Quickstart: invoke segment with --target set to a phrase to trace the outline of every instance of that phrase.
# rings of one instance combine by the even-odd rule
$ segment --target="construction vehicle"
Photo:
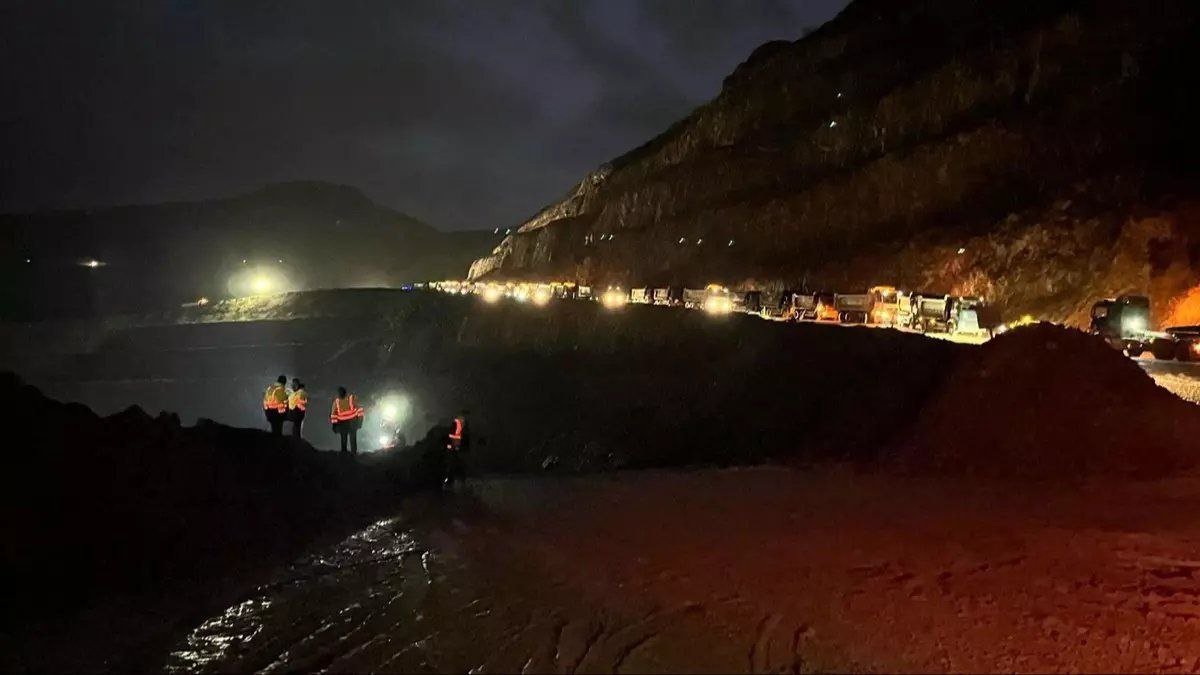
[[[956,319],[956,334],[981,336],[990,338],[994,335],[1001,324],[1000,318],[997,312],[979,298],[974,296],[964,296],[953,300],[952,314]]]
[[[750,290],[734,296],[734,310],[752,314],[760,314],[765,312],[765,306],[762,299],[762,292],[757,290]]]
[[[870,318],[872,298],[871,294],[843,294],[839,293],[834,296],[834,308],[837,313],[837,320],[842,323],[867,323]]]
[[[683,289],[682,304],[689,309],[702,309],[708,294],[706,289],[688,289]]]
[[[937,332],[954,333],[957,327],[957,320],[952,314],[953,305],[951,296],[925,293],[913,293],[909,298],[908,327],[923,333],[928,332]]]
[[[1175,357],[1180,344],[1188,345],[1185,349],[1190,349],[1190,341],[1182,338],[1187,334],[1186,327],[1179,327],[1180,339],[1168,332],[1150,331],[1150,300],[1147,296],[1133,295],[1123,295],[1116,298],[1105,299],[1097,302],[1091,307],[1090,324],[1091,332],[1104,338],[1110,345],[1132,357],[1138,356],[1149,350],[1156,359],[1168,360]]]
[[[1184,362],[1200,360],[1200,326],[1177,326],[1167,328],[1164,332],[1171,336],[1176,342],[1174,355],[1177,360]]]
[[[702,309],[707,313],[715,315],[722,315],[732,313],[734,306],[733,296],[728,288],[715,284],[709,284],[704,291],[704,297],[702,303]]]
[[[791,310],[793,299],[796,294],[795,290],[786,289],[781,291],[774,305],[767,303],[764,304],[763,315],[769,318],[784,318]]]
[[[632,288],[630,296],[630,302],[638,304],[653,304],[653,289],[649,288]]]
[[[652,290],[653,304],[658,305],[665,306],[670,304],[669,292],[669,288],[656,288]]]
[[[601,304],[608,309],[619,309],[625,306],[629,301],[629,293],[619,286],[609,286],[598,298]]]
[[[782,315],[783,320],[794,321],[813,320],[816,316],[816,307],[817,303],[816,294],[795,292],[791,292],[790,295],[786,294],[787,303]]]
[[[839,313],[836,304],[836,294],[831,292],[822,291],[814,294],[815,305],[813,318],[817,321],[830,321],[835,322],[839,321]]]
[[[871,301],[869,322],[876,325],[893,326],[897,324],[899,311],[899,293],[895,287],[889,286],[874,286],[867,291]]]

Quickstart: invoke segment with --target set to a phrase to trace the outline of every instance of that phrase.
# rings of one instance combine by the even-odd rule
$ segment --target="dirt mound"
[[[272,437],[264,431],[232,428],[203,420],[194,427],[183,427],[175,414],[150,415],[136,406],[104,418],[82,405],[52,401],[10,373],[0,373],[0,406],[9,421],[5,470],[0,473],[0,529],[6,536],[0,551],[0,577],[7,611],[0,623],[0,645],[8,634],[40,639],[67,628],[80,611],[122,600],[121,606],[196,608],[229,591],[231,581],[248,584],[297,555],[317,539],[353,529],[393,507],[406,479],[397,452],[349,462],[334,453],[320,453],[303,441]],[[105,656],[80,645],[73,651],[87,662],[100,663]],[[37,662],[0,660],[0,669],[39,667]],[[132,626],[117,642],[136,643],[139,628]],[[149,624],[167,622],[161,615]]]
[[[1200,431],[1200,409],[1160,388],[1135,364],[1094,336],[1049,324],[1036,324],[1001,336],[958,360],[941,390],[931,398],[918,417],[911,438],[900,454],[908,466],[1001,476],[1071,479],[1095,473],[1116,473],[1138,476],[1159,475],[1194,463]]]

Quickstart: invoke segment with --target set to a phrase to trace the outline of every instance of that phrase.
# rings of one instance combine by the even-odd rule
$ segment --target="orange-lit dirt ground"
[[[928,671],[1190,671],[1200,665],[1200,476],[1145,483],[1096,482],[1073,486],[966,482],[870,475],[831,468],[810,472],[766,468],[724,471],[650,472],[584,478],[491,480],[430,510],[413,503],[408,514],[293,568],[291,575],[199,628],[172,656],[175,667],[244,668],[416,669],[504,671],[782,671],[834,669]]]

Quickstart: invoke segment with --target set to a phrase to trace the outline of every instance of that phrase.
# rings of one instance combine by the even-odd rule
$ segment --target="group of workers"
[[[302,430],[309,399],[304,383],[293,377],[291,389],[287,387],[287,377],[281,374],[277,380],[266,388],[263,397],[263,410],[272,434],[276,436],[282,436],[284,423],[290,421],[292,425],[292,436],[298,439],[302,437]],[[365,407],[344,387],[337,387],[337,396],[332,402],[330,420],[333,430],[340,436],[340,452],[344,454],[357,455],[358,449],[357,431],[362,428],[365,417]],[[449,484],[464,476],[462,457],[469,447],[469,438],[465,411],[455,417],[446,440],[449,461],[446,468],[445,483]]]
[[[284,423],[288,421],[292,422],[292,437],[302,438],[302,428],[309,400],[305,385],[297,378],[293,378],[291,390],[287,388],[287,376],[281,375],[263,393],[263,410],[272,434],[276,436],[282,436]],[[344,387],[338,387],[338,395],[333,402],[330,415],[330,422],[334,431],[340,436],[342,453],[358,454],[357,433],[362,426],[366,409],[360,405],[353,394],[349,394]]]
[[[263,399],[263,409],[272,434],[278,436],[282,435],[284,422],[292,421],[292,437],[301,438],[302,428],[308,402],[308,395],[302,382],[297,378],[293,378],[291,390],[287,389],[287,377],[281,374],[265,391]]]

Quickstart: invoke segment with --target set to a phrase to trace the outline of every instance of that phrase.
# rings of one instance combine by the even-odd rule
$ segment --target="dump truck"
[[[683,291],[682,304],[689,309],[702,309],[708,294],[706,289],[693,289],[685,288]]]
[[[954,333],[957,327],[956,317],[952,316],[953,303],[950,295],[925,293],[913,293],[909,298],[909,309],[908,313],[909,327],[920,332],[939,332]]]
[[[1175,358],[1180,361],[1200,361],[1200,326],[1179,326],[1166,328],[1164,332],[1171,336],[1175,341]]]
[[[839,293],[834,296],[834,308],[837,313],[837,320],[842,323],[867,323],[870,317],[872,304],[872,297],[869,293],[865,294],[843,294]]]
[[[1091,332],[1102,337],[1113,347],[1121,350],[1131,357],[1136,357],[1149,350],[1156,359],[1174,359],[1180,346],[1190,351],[1191,340],[1186,337],[1188,331],[1183,327],[1176,327],[1179,337],[1168,331],[1150,331],[1150,300],[1147,296],[1133,295],[1122,295],[1115,298],[1104,299],[1093,304],[1090,314],[1090,326]]]
[[[792,292],[782,316],[784,320],[794,321],[811,320],[816,317],[816,304],[817,306],[816,294],[796,292]]]
[[[973,335],[987,337],[993,336],[1001,323],[999,315],[990,305],[984,303],[982,299],[974,296],[964,296],[953,300],[951,315],[955,320],[955,330],[950,332],[962,335]]]
[[[710,284],[704,290],[704,295],[701,305],[702,309],[707,313],[717,315],[729,314],[733,311],[734,305],[734,301],[732,293],[726,287],[716,284]]]
[[[899,310],[899,291],[893,286],[875,286],[868,289],[871,304],[870,306],[869,323],[878,325],[891,326],[897,325]]]
[[[653,295],[654,289],[650,288],[632,288],[630,295],[630,302],[640,304],[653,304]]]
[[[775,302],[764,302],[763,315],[771,318],[784,318],[791,310],[794,297],[797,292],[790,289],[784,289],[779,294]],[[773,295],[772,299],[775,299]]]
[[[764,313],[765,307],[762,296],[762,292],[757,290],[749,290],[735,295],[734,300],[734,310],[752,314],[760,314]]]
[[[828,321],[835,322],[839,321],[839,314],[836,305],[836,294],[832,292],[822,291],[814,294],[815,304],[813,318],[817,321]]]

